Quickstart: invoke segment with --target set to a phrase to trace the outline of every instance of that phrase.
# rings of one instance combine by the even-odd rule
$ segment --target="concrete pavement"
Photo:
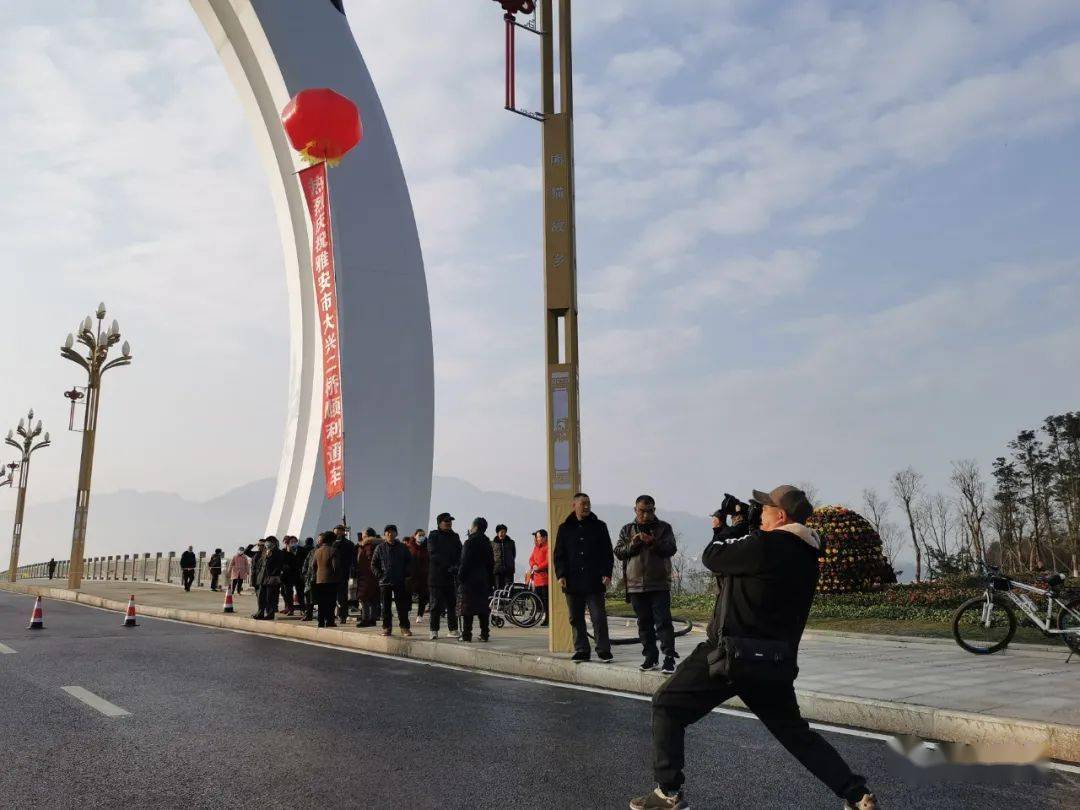
[[[1080,763],[1080,659],[1067,664],[1065,648],[1015,646],[1003,654],[984,657],[969,655],[950,642],[920,639],[871,638],[811,633],[805,638],[800,653],[800,677],[797,684],[804,713],[811,719],[885,732],[914,734],[923,738],[972,743],[1026,742],[1043,747],[1048,757]],[[376,652],[648,695],[662,680],[660,673],[640,673],[636,667],[640,660],[637,644],[616,648],[616,665],[591,664],[572,666],[565,657],[548,654],[543,631],[508,628],[493,631],[492,643],[464,645],[449,640],[427,641],[426,625],[417,625],[413,640],[380,638],[374,631],[349,628],[322,631],[293,619],[257,623],[246,618],[254,611],[254,600],[248,593],[238,598],[235,617],[220,614],[223,595],[198,588],[189,593],[178,587],[158,583],[87,581],[80,597],[122,607],[129,593],[134,593],[141,609],[165,617],[343,645]],[[613,635],[634,635],[629,621],[613,620]],[[683,653],[703,638],[700,632],[678,641]],[[41,583],[22,580],[15,588],[40,588]]]
[[[649,709],[643,700],[362,654],[142,617],[138,629],[124,630],[117,614],[62,602],[48,601],[44,633],[25,630],[32,597],[0,592],[0,640],[16,651],[0,659],[0,694],[4,694],[5,732],[0,738],[0,791],[6,806],[51,808],[255,806],[277,808],[624,808],[629,797],[649,787]],[[840,802],[793,761],[754,719],[714,713],[695,726],[688,735],[688,792],[695,808],[762,807],[837,808]],[[1054,772],[1038,783],[919,785],[893,772],[894,759],[880,740],[829,732],[828,739],[873,786],[886,806],[942,809],[1008,807],[1022,810],[1080,805],[1080,777]],[[75,686],[129,713],[111,717],[63,690]]]

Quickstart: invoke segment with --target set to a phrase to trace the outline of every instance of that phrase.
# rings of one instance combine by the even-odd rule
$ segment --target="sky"
[[[1080,227],[1080,7],[1072,0],[913,2],[906,3],[593,0],[575,3],[575,111],[581,350],[583,485],[598,501],[625,502],[650,491],[661,505],[706,514],[728,492],[810,481],[823,500],[856,504],[865,486],[885,490],[891,473],[910,464],[944,490],[952,459],[975,458],[985,470],[1018,430],[1080,405]],[[268,186],[237,96],[188,3],[106,0],[51,5],[0,0],[0,144],[6,171],[0,194],[0,297],[6,302],[0,346],[0,427],[11,427],[32,406],[55,441],[34,460],[30,502],[74,495],[79,449],[62,392],[80,381],[80,370],[58,357],[63,337],[103,299],[132,345],[135,363],[104,378],[94,490],[162,490],[202,499],[277,472],[288,385],[287,315],[283,266]],[[394,131],[416,211],[429,284],[436,362],[435,471],[490,489],[544,498],[545,465],[538,124],[502,110],[502,34],[499,7],[482,0],[346,0],[347,14]],[[519,103],[536,109],[536,42],[519,36]]]

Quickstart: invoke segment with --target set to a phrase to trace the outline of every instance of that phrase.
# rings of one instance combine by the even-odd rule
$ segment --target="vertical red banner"
[[[322,439],[324,471],[326,484],[326,497],[330,499],[344,492],[345,483],[343,412],[340,357],[340,324],[338,314],[332,235],[326,164],[320,163],[302,170],[299,174],[312,223],[312,266],[316,304],[319,316],[323,363],[323,402]]]

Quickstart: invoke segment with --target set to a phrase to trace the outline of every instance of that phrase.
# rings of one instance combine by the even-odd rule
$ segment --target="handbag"
[[[796,677],[796,656],[791,644],[785,640],[760,639],[751,637],[729,636],[725,634],[725,625],[733,584],[733,577],[729,576],[725,580],[718,626],[719,645],[707,654],[709,676],[735,681],[767,683],[791,683]]]

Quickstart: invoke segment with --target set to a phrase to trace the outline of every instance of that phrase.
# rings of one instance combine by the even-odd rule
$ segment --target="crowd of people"
[[[301,621],[316,621],[319,627],[336,627],[349,621],[354,614],[356,627],[381,627],[383,635],[392,635],[395,619],[402,635],[411,637],[413,622],[428,622],[431,639],[438,639],[445,620],[448,634],[465,642],[472,641],[475,624],[480,642],[490,640],[490,600],[494,591],[514,585],[517,560],[516,545],[505,524],[497,524],[493,537],[489,538],[486,518],[474,518],[464,541],[453,527],[456,518],[446,511],[436,517],[437,527],[429,533],[420,528],[402,540],[397,525],[387,524],[380,535],[372,526],[358,533],[354,542],[344,523],[302,543],[296,536],[268,537],[238,549],[228,561],[218,548],[208,561],[212,590],[221,590],[220,579],[223,573],[233,593],[241,594],[247,585],[256,594],[258,607],[252,619],[273,621],[279,611],[288,616],[301,612]],[[542,529],[535,531],[526,580],[544,603],[545,617],[548,605],[548,532]],[[183,587],[190,591],[196,564],[195,552],[189,547],[180,557]]]

